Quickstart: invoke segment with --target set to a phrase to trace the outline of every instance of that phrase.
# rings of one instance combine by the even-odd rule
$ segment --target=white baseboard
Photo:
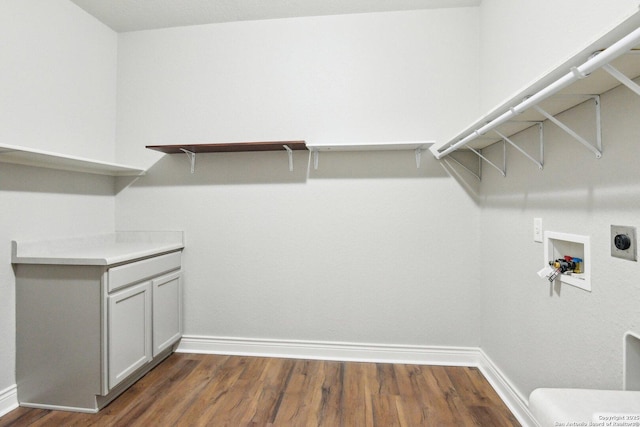
[[[184,336],[176,352],[198,353],[306,359],[387,363],[397,363],[446,366],[471,366],[479,368],[489,383],[523,426],[538,426],[529,410],[527,401],[493,362],[479,347],[412,346],[377,344],[367,344],[332,342],[323,342],[253,339],[197,336]],[[0,417],[18,407],[17,388],[13,385],[0,392]]]
[[[16,384],[0,391],[0,417],[4,415],[18,407],[17,390]]]
[[[421,364],[461,366],[475,366],[479,353],[478,348],[458,347],[448,347],[406,346],[379,344],[366,344],[335,342],[320,342],[289,340],[278,340],[193,336],[183,336],[179,346],[176,352],[255,356],[260,357],[275,357],[305,359],[367,362]]]
[[[394,363],[451,366],[467,366],[479,368],[482,373],[514,415],[523,426],[538,426],[528,408],[527,400],[522,397],[492,361],[479,347],[410,346],[381,344],[369,344],[334,342],[320,342],[289,340],[279,340],[198,336],[183,336],[177,351],[183,353],[196,353],[306,359],[384,363]]]
[[[480,349],[481,355],[477,366],[499,396],[523,426],[539,427],[539,425],[532,414],[529,410],[528,399],[519,392],[491,359]]]

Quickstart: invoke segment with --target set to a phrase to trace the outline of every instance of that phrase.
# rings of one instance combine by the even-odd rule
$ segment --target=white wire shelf
[[[498,142],[504,141],[513,145],[508,138],[528,128],[549,120],[561,127],[594,153],[597,158],[601,156],[599,95],[623,84],[640,95],[640,86],[632,81],[640,75],[640,29],[638,23],[640,16],[636,15],[605,35],[559,67],[509,99],[473,123],[444,144],[431,146],[431,150],[436,159],[441,159],[460,149],[480,150]],[[596,119],[598,123],[598,135],[590,141],[578,135],[558,121],[555,116],[584,102],[594,100],[596,105]],[[542,170],[543,158],[538,161],[534,160]]]
[[[380,151],[403,150],[412,150],[415,154],[416,167],[419,168],[421,163],[421,158],[422,152],[428,149],[434,144],[434,141],[387,141],[385,142],[308,142],[307,146],[313,159],[313,166],[317,171],[319,162],[319,152],[340,151]]]

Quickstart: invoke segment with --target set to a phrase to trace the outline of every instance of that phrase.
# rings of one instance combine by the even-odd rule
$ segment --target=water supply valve
[[[569,256],[564,256],[563,258],[559,258],[553,261],[548,262],[549,266],[544,268],[537,273],[541,278],[545,278],[551,283],[561,274],[578,274],[582,273],[582,266],[583,260],[580,258]]]
[[[574,272],[576,266],[576,262],[572,260],[575,258],[568,256],[564,256],[564,258],[558,259],[554,261],[549,261],[549,265],[556,269],[560,270],[561,273],[564,274],[568,272]]]

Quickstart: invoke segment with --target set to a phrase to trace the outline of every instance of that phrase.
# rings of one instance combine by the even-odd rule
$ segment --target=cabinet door
[[[182,297],[181,272],[179,271],[157,278],[152,281],[153,285],[153,356],[155,356],[179,340],[182,335]]]
[[[151,337],[152,315],[151,282],[144,282],[113,294],[108,297],[108,352],[109,388],[112,389],[129,375],[152,359]]]

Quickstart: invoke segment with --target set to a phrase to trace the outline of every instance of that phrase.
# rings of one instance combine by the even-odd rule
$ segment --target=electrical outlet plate
[[[541,218],[540,218],[534,218],[534,227],[533,238],[534,242],[543,242],[542,220]]]
[[[611,234],[610,238],[611,252],[611,256],[620,258],[632,261],[637,261],[637,248],[636,231],[635,227],[627,226],[611,225]],[[616,236],[621,234],[628,236],[631,242],[631,244],[629,248],[625,250],[618,249],[615,245],[614,240]]]

